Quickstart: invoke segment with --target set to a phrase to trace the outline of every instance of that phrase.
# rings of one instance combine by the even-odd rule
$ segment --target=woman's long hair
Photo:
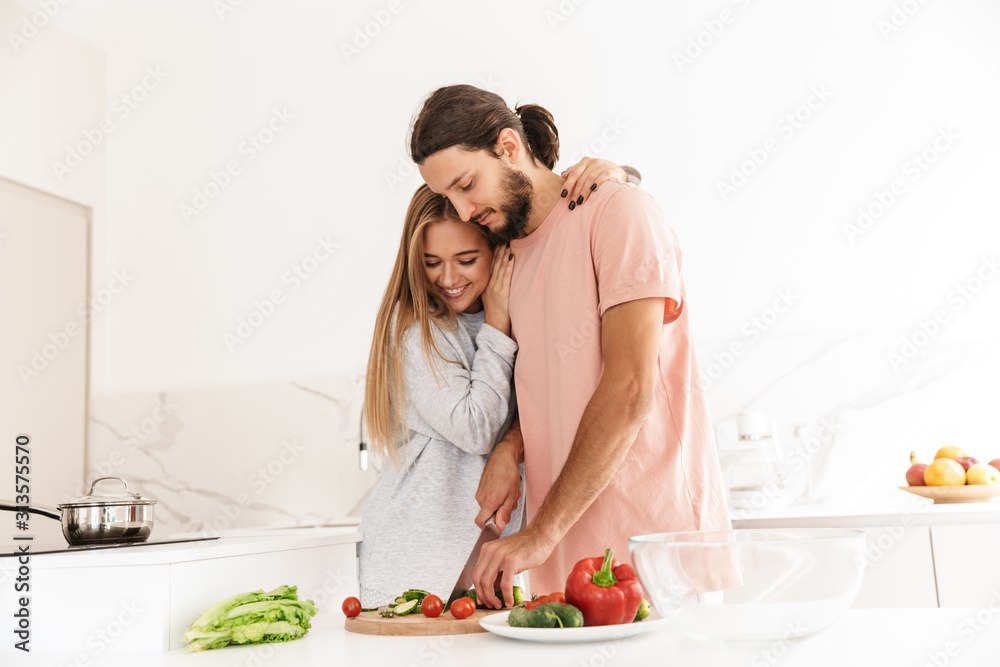
[[[443,357],[434,342],[431,326],[452,330],[457,322],[456,314],[450,303],[441,298],[426,276],[424,264],[424,231],[430,225],[449,219],[462,223],[445,197],[435,194],[425,183],[417,189],[408,208],[395,264],[379,308],[367,367],[364,405],[365,423],[377,456],[386,456],[397,465],[401,463],[398,453],[400,438],[408,435],[405,413],[406,407],[406,389],[403,382],[403,337],[413,325],[419,326],[424,354],[431,368],[436,369],[435,356],[447,362],[456,363]],[[480,234],[484,230],[477,225],[473,225]]]

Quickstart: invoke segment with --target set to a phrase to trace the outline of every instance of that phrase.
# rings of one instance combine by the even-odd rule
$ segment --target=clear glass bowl
[[[629,546],[635,569],[653,605],[683,633],[704,641],[738,647],[766,647],[778,642],[790,644],[828,628],[852,603],[861,587],[866,559],[866,533],[844,529],[749,529],[721,531],[666,533],[631,537]]]

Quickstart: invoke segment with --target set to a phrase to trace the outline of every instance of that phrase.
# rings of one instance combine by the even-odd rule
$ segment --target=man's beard
[[[487,226],[486,231],[487,236],[491,243],[498,246],[506,244],[513,240],[521,237],[527,225],[532,204],[533,189],[530,179],[521,172],[513,169],[502,163],[501,168],[503,172],[501,186],[503,197],[499,212],[503,214],[506,223],[500,229],[495,231]]]

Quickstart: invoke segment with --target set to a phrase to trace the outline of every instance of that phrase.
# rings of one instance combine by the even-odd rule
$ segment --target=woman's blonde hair
[[[406,392],[403,381],[403,336],[412,325],[419,324],[423,350],[431,369],[436,368],[435,355],[447,362],[458,363],[443,357],[434,342],[431,325],[450,330],[456,325],[456,314],[451,305],[441,298],[426,276],[424,264],[424,231],[429,226],[447,219],[462,222],[446,198],[433,192],[425,183],[417,189],[408,207],[395,264],[377,315],[366,375],[364,411],[366,425],[376,456],[385,456],[400,466],[399,439],[408,435],[405,413]],[[462,223],[473,225],[481,235],[485,230],[473,223]]]

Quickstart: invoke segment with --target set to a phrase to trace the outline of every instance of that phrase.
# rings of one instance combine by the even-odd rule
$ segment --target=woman
[[[493,248],[483,227],[459,219],[446,200],[422,184],[410,202],[393,273],[379,309],[368,366],[364,406],[367,429],[382,466],[378,481],[364,508],[361,522],[360,577],[361,602],[365,607],[389,604],[406,589],[421,588],[447,599],[480,533],[474,521],[479,510],[475,495],[488,454],[512,422],[517,407],[510,387],[517,344],[511,339],[508,301],[515,258],[507,247]],[[612,163],[587,158],[565,172],[567,189],[582,195],[612,176],[626,181],[626,172]],[[523,509],[520,503],[501,534],[518,531]]]

